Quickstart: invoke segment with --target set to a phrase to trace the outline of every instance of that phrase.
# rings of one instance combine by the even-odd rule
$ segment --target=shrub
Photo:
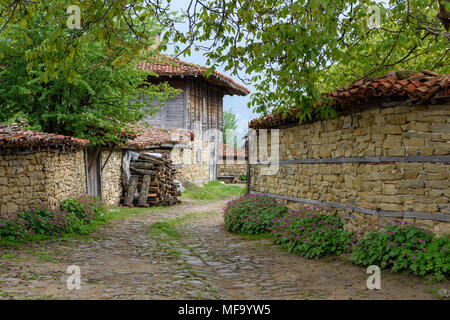
[[[17,214],[2,214],[0,217],[0,238],[3,238],[7,240],[14,240],[18,238],[24,238],[28,233],[28,222],[17,216]]]
[[[424,276],[431,274],[438,280],[440,281],[450,277],[450,235],[445,235],[440,238],[435,239],[427,244],[424,249],[416,252],[416,259],[412,259],[409,269],[413,274]]]
[[[449,275],[450,261],[450,256],[448,250],[450,247],[450,239],[447,235],[439,239],[434,239],[435,235],[429,231],[413,226],[408,226],[400,221],[397,225],[390,225],[383,231],[373,231],[368,234],[357,243],[350,258],[355,264],[364,266],[371,265],[377,265],[381,268],[389,268],[395,272],[404,270],[421,276],[432,275],[441,280]]]
[[[60,205],[60,209],[67,212],[71,215],[73,215],[84,223],[88,223],[97,218],[103,215],[103,212],[101,202],[97,198],[89,196],[82,196],[75,199],[71,199],[62,201]]]
[[[273,218],[276,217],[281,216],[288,212],[288,208],[286,206],[280,205],[278,201],[268,196],[262,195],[255,195],[247,194],[229,202],[223,210],[226,230],[234,233],[245,234],[259,234],[271,232],[272,222]]]
[[[297,211],[291,211],[282,217],[276,217],[273,221],[273,228],[272,233],[274,242],[279,244],[290,252],[293,252],[308,258],[317,258],[326,255],[334,254],[339,255],[345,252],[349,252],[352,245],[354,245],[354,241],[352,233],[344,230],[338,213],[325,212],[325,209],[318,207],[308,208],[304,207]]]
[[[246,174],[244,174],[240,176],[239,179],[240,181],[245,182],[247,181],[247,177]]]
[[[37,234],[46,234],[50,235],[59,234],[67,229],[68,219],[68,214],[59,210],[54,210],[44,205],[38,208],[32,208],[31,210],[23,212],[18,214],[18,217],[28,222],[28,229],[30,233]]]
[[[32,234],[43,235],[58,235],[65,233],[79,232],[83,224],[89,223],[103,215],[101,204],[98,200],[92,197],[83,196],[76,199],[63,201],[58,209],[53,209],[44,204],[39,207],[22,212],[18,212],[14,214],[4,215],[0,216],[0,237],[7,240],[13,240],[20,239]]]

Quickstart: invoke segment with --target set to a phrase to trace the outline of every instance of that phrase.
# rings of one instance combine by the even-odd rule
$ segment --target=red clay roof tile
[[[125,145],[125,147],[143,149],[150,147],[158,146],[164,144],[175,144],[187,142],[192,141],[194,136],[193,132],[181,129],[163,129],[155,126],[151,126],[147,128],[142,127],[138,127],[136,136],[133,140],[129,140]]]
[[[5,149],[37,147],[58,146],[62,145],[70,147],[83,148],[89,146],[89,141],[84,139],[50,133],[38,132],[26,130],[19,126],[15,125],[0,124],[0,149]]]
[[[359,80],[352,84],[323,95],[325,97],[331,97],[335,107],[339,106],[343,108],[347,105],[351,105],[364,104],[370,97],[378,97],[378,99],[389,98],[400,101],[410,100],[412,104],[428,103],[435,95],[450,96],[450,74],[446,75],[442,75],[426,70],[419,72],[414,72],[406,70],[390,71],[386,76],[365,81]],[[255,129],[279,125],[295,121],[298,108],[294,108],[288,112],[288,116],[283,120],[281,113],[275,113],[267,116],[262,119],[253,119],[250,123],[249,127]]]
[[[172,58],[165,56],[167,57],[154,58],[154,61],[147,62],[138,64],[138,68],[152,72],[162,76],[199,76],[203,77],[208,81],[216,84],[228,89],[230,93],[244,96],[250,93],[250,90],[239,84],[229,77],[222,74],[216,71],[207,78],[204,75],[208,68],[206,67]]]
[[[223,158],[224,159],[229,158],[242,159],[246,159],[247,157],[247,152],[246,152],[244,147],[238,148],[234,148],[233,146],[225,145],[227,144],[222,144],[222,151],[220,147],[218,153],[219,158]]]

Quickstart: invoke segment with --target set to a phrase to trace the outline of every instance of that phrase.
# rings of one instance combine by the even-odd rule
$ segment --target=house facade
[[[204,75],[208,68],[205,67],[166,57],[159,60],[139,65],[142,69],[151,71],[159,76],[157,77],[149,76],[148,81],[152,83],[167,82],[173,87],[181,90],[180,94],[175,98],[165,103],[160,112],[156,116],[146,119],[149,124],[165,129],[182,129],[194,132],[195,140],[189,146],[193,155],[186,156],[188,152],[184,152],[184,158],[177,154],[172,157],[177,166],[179,178],[183,180],[202,183],[217,179],[218,175],[218,156],[222,139],[223,123],[223,96],[228,95],[235,95],[244,96],[250,93],[248,89],[222,74],[214,71],[208,78]]]
[[[439,235],[450,233],[450,75],[441,75],[428,71],[410,72],[391,72],[386,76],[367,81],[362,80],[328,94],[332,99],[339,116],[335,119],[310,121],[299,125],[294,109],[284,120],[281,114],[273,114],[261,119],[254,119],[249,125],[254,130],[249,146],[249,178],[248,192],[258,194],[263,193],[284,201],[293,208],[303,205],[319,205],[333,208],[340,212],[346,227],[355,230],[383,227],[395,220],[406,220],[410,224],[430,229]],[[268,159],[255,159],[255,142],[264,131],[259,128],[267,130],[268,152]],[[273,134],[278,137],[273,141]]]

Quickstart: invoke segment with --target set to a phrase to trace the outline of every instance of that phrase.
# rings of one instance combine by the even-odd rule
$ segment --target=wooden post
[[[130,181],[127,192],[126,197],[124,203],[124,205],[128,206],[132,205],[134,199],[134,195],[137,188],[138,183],[138,179],[139,177],[135,175],[132,175],[130,179]]]
[[[151,176],[149,175],[144,175],[143,177],[142,184],[138,201],[138,206],[147,207],[148,207],[147,198],[148,198],[149,186],[151,180]]]
[[[246,161],[247,159],[246,177],[246,190],[245,194],[249,194],[250,192],[250,161],[249,163],[250,157],[250,146],[249,139],[251,138],[247,138],[247,140],[245,143],[245,151],[247,155]],[[245,155],[244,153],[244,157],[245,159]]]

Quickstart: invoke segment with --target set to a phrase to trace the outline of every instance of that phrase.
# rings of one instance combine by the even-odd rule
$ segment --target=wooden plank
[[[283,160],[279,160],[277,163],[281,165],[290,164],[315,164],[338,163],[373,163],[396,162],[417,162],[421,163],[426,162],[432,163],[437,162],[450,162],[450,156],[446,155],[424,156],[417,156],[412,155],[408,156],[383,156],[361,157],[350,157],[328,158],[307,158],[301,159]],[[272,162],[268,161],[262,161],[255,163],[250,163],[253,165],[268,165]]]
[[[124,205],[128,206],[132,205],[134,199],[134,195],[137,188],[139,176],[133,175],[130,177],[130,181],[126,195],[124,203]]]
[[[389,211],[368,209],[360,207],[356,205],[347,205],[339,203],[316,200],[280,195],[279,194],[263,193],[249,190],[249,194],[266,195],[275,198],[297,202],[318,205],[328,207],[343,209],[349,211],[354,211],[370,215],[377,216],[386,217],[409,218],[418,219],[439,221],[450,222],[450,215],[438,212],[434,213],[426,212],[404,211]]]
[[[163,164],[164,162],[164,160],[162,158],[154,156],[144,154],[140,154],[139,159],[143,159],[160,164]]]
[[[157,166],[158,165],[152,162],[147,161],[137,162],[134,161],[130,163],[130,168],[143,169],[156,169]]]
[[[144,175],[157,175],[159,172],[156,170],[152,170],[138,169],[130,167],[130,172],[137,174]]]
[[[148,196],[149,186],[151,180],[151,176],[149,175],[144,175],[142,182],[140,193],[138,201],[138,206],[147,207],[148,205],[147,200]]]

